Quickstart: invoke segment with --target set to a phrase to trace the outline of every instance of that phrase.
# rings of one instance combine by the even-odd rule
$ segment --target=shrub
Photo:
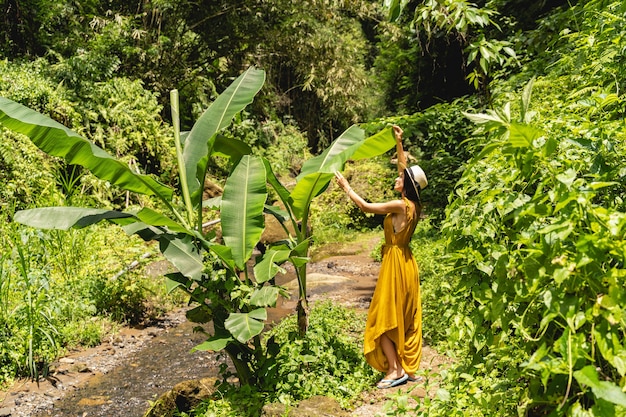
[[[359,397],[362,392],[372,386],[379,374],[367,364],[363,355],[362,343],[365,321],[365,315],[335,304],[331,301],[325,301],[315,305],[311,311],[310,326],[304,338],[298,337],[298,329],[295,315],[288,317],[266,335],[268,349],[272,349],[272,343],[276,343],[279,350],[276,354],[276,371],[265,380],[264,389],[271,393],[274,399],[287,404],[291,404],[316,395],[328,396],[334,398],[344,407],[348,407]]]
[[[216,398],[206,401],[191,414],[198,417],[211,416],[215,417],[258,416],[264,404],[278,402],[291,406],[304,399],[317,395],[329,396],[335,399],[345,408],[352,406],[359,398],[362,392],[370,388],[380,375],[365,362],[362,350],[362,336],[365,324],[365,314],[334,304],[330,301],[324,301],[314,305],[311,310],[309,330],[303,339],[298,336],[297,316],[293,315],[283,319],[264,335],[264,343],[267,350],[272,353],[266,368],[266,373],[257,387],[248,386],[237,388],[225,382],[231,374],[224,372],[224,381]]]

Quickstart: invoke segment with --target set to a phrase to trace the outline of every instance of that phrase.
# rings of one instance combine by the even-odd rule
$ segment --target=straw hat
[[[427,187],[428,181],[426,176],[422,168],[418,164],[413,166],[409,167],[404,170],[404,191],[407,198],[414,201],[420,201],[420,191]]]

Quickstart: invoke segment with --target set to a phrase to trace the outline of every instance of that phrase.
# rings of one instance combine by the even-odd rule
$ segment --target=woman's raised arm
[[[407,167],[407,161],[406,156],[403,149],[402,140],[403,130],[398,126],[394,124],[393,129],[394,136],[396,140],[397,164],[398,174],[400,175]]]

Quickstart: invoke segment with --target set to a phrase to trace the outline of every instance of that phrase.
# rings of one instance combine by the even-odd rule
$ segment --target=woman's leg
[[[385,332],[380,338],[381,347],[385,356],[386,356],[389,365],[385,379],[397,379],[401,377],[404,372],[396,352],[396,348],[394,343]]]

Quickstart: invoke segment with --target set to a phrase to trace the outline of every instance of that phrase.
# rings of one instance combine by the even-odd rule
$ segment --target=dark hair
[[[421,190],[421,186],[417,183],[413,177],[412,172],[408,169],[405,168],[403,177],[404,187],[404,194],[408,199],[421,205],[421,200],[419,194]]]

